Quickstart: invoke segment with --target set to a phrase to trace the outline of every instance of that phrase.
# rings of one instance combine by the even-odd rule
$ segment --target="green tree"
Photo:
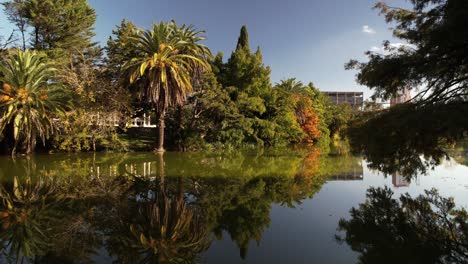
[[[276,88],[281,89],[285,91],[296,93],[300,93],[304,92],[305,89],[303,83],[299,81],[296,80],[296,78],[288,78],[290,79],[281,80],[280,83],[276,84],[275,87]]]
[[[240,113],[246,117],[247,122],[251,124],[248,129],[243,131],[246,142],[261,145],[282,145],[299,142],[304,135],[301,130],[294,117],[294,109],[293,102],[286,94],[272,88],[270,78],[271,69],[263,64],[263,57],[259,47],[255,53],[251,53],[248,39],[248,35],[246,26],[242,26],[236,49],[231,55],[226,64],[219,65],[221,58],[218,56],[215,61],[217,68],[220,72],[218,78],[223,87],[227,90],[231,98],[237,106]]]
[[[248,51],[250,51],[248,34],[247,30],[246,25],[243,25],[241,28],[240,35],[237,43],[236,50],[245,49]]]
[[[248,41],[248,35],[246,27],[243,25],[236,49],[232,54],[224,68],[224,77],[221,81],[221,84],[225,87],[230,87],[232,86],[238,88],[232,93],[231,97],[235,100],[237,96],[237,92],[245,92],[250,97],[260,97],[271,90],[271,85],[270,76],[271,70],[263,64],[263,60],[260,48],[259,47],[255,53],[251,53]]]
[[[36,145],[36,138],[39,137],[45,145],[45,139],[57,132],[58,127],[53,118],[64,113],[65,109],[70,105],[70,100],[65,94],[60,83],[55,82],[56,70],[46,59],[44,55],[35,51],[24,51],[16,50],[8,55],[6,59],[0,63],[0,81],[3,85],[0,91],[1,96],[0,101],[0,134],[7,130],[6,134],[11,135],[14,142],[11,154],[15,154],[18,144],[27,153],[33,152]]]
[[[26,17],[24,5],[25,1],[23,0],[15,0],[11,1],[2,3],[5,12],[9,21],[15,25],[18,29],[21,35],[21,42],[23,52],[26,48],[26,37],[28,25],[27,22],[28,22]]]
[[[409,85],[411,89],[421,88],[412,100],[418,104],[425,104],[442,103],[461,100],[466,102],[468,93],[468,51],[467,47],[468,39],[468,2],[464,0],[412,0],[413,6],[412,10],[392,7],[380,1],[374,6],[384,15],[387,22],[396,23],[393,32],[394,36],[405,41],[409,44],[397,48],[388,41],[383,42],[386,53],[366,52],[369,60],[363,63],[353,60],[347,64],[345,68],[358,70],[357,79],[358,83],[365,85],[375,90],[375,96],[387,99],[396,95]]]
[[[138,82],[144,96],[155,108],[159,124],[159,133],[157,151],[164,151],[164,125],[166,112],[169,106],[176,106],[185,104],[188,93],[192,91],[192,77],[195,71],[202,69],[206,70],[210,69],[205,52],[206,50],[200,43],[202,31],[196,31],[191,27],[179,26],[174,22],[166,23],[162,22],[158,24],[153,24],[153,29],[144,31],[135,36],[138,42],[137,48],[143,52],[140,56],[133,58],[126,65],[130,78],[130,83]],[[187,34],[181,34],[186,30],[191,32],[192,38],[197,37],[192,41],[187,41]]]
[[[123,67],[126,62],[137,56],[140,51],[136,46],[137,42],[134,37],[138,30],[136,26],[131,22],[129,22],[124,19],[112,32],[113,36],[109,37],[105,49],[107,57],[105,59],[106,66],[106,70],[110,77],[115,80],[113,81],[122,82],[124,86],[129,83],[129,79],[124,76],[124,71]]]
[[[23,10],[18,10],[25,15],[28,23],[32,29],[32,48],[40,50],[48,50],[51,57],[57,58],[63,55],[75,54],[79,54],[93,46],[95,44],[90,40],[94,35],[93,28],[96,18],[95,12],[89,5],[86,0],[24,0]]]

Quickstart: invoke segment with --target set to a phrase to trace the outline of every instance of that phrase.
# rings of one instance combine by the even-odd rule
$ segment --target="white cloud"
[[[374,29],[367,25],[364,25],[362,28],[362,32],[368,34],[374,34],[377,32]]]
[[[416,46],[411,44],[405,43],[396,42],[394,43],[389,43],[388,46],[389,50],[386,50],[384,46],[379,47],[375,46],[370,47],[370,51],[377,53],[385,54],[389,54],[391,52],[389,51],[397,50],[401,48],[415,49],[416,47]]]

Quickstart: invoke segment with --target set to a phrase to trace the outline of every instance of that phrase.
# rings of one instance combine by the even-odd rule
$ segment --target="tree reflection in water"
[[[17,177],[14,177],[12,185],[6,186],[0,186],[0,196],[1,200],[0,209],[0,221],[1,225],[0,240],[6,258],[17,263],[27,260],[34,259],[36,255],[41,255],[46,253],[48,249],[53,243],[53,239],[55,228],[66,211],[64,207],[66,203],[62,196],[55,188],[54,183],[47,179],[41,178],[33,184],[30,177],[26,177],[23,184]]]
[[[206,250],[211,243],[210,232],[205,223],[203,211],[189,205],[186,200],[182,178],[178,177],[175,186],[171,185],[171,181],[166,180],[164,166],[163,154],[159,153],[159,163],[158,178],[144,178],[136,177],[128,201],[123,208],[116,208],[119,213],[118,225],[114,228],[110,228],[107,234],[110,238],[108,243],[109,251],[117,256],[119,263],[196,263],[198,254]]]
[[[40,165],[34,163],[45,157],[22,161],[1,168],[7,176],[9,166],[16,175],[24,175],[19,178],[1,178],[1,220],[2,228],[0,235],[3,257],[0,261],[14,262],[57,263],[93,263],[95,256],[105,256],[118,263],[195,263],[212,244],[214,240],[230,238],[238,248],[241,258],[248,258],[248,249],[252,241],[260,243],[263,235],[270,225],[270,217],[273,203],[293,208],[305,199],[313,197],[328,179],[362,176],[361,158],[353,157],[327,157],[316,151],[295,151],[293,155],[276,152],[250,156],[237,153],[234,157],[200,153],[189,156],[166,154],[158,156],[143,154],[124,155],[78,156],[45,162]],[[434,235],[444,248],[454,248],[454,241],[460,244],[457,252],[463,252],[466,239],[466,231],[462,236]],[[391,204],[389,213],[384,205],[373,208],[374,218],[381,213],[384,220],[399,219],[405,215],[401,212],[392,218],[390,212],[398,213],[398,208]],[[444,230],[444,221],[422,224],[422,220],[411,220],[427,229]],[[466,214],[458,213],[457,224],[454,234],[462,234],[458,231],[466,227]],[[400,234],[400,240],[411,239],[416,242],[420,241],[416,231]],[[417,204],[412,207],[407,204],[405,213],[410,209],[417,215],[429,212],[414,209]],[[362,234],[359,238],[376,233],[378,229]],[[343,225],[343,230],[353,230],[354,225]],[[375,254],[383,254],[384,247],[380,245]],[[448,208],[451,203],[435,200]],[[456,258],[456,253],[450,253],[450,257]],[[455,209],[451,208],[447,212],[453,213]],[[433,247],[438,248],[435,241]]]
[[[419,107],[409,104],[402,104],[369,116],[364,116],[353,124],[349,130],[351,146],[354,151],[364,155],[369,167],[390,175],[396,173],[403,175],[410,178],[420,174],[425,174],[428,168],[433,168],[449,157],[446,150],[462,140],[467,129],[468,117],[465,113],[467,107],[466,103],[455,103],[448,105],[436,105],[424,107]]]
[[[104,250],[114,260],[121,263],[196,263],[199,257],[211,244],[215,237],[221,239],[223,233],[227,233],[238,247],[241,256],[246,257],[250,241],[260,242],[263,233],[270,223],[270,212],[273,203],[293,207],[304,199],[312,197],[326,181],[327,177],[343,170],[361,166],[358,158],[346,159],[338,168],[332,163],[318,160],[323,158],[316,152],[309,155],[300,152],[293,155],[276,153],[254,156],[252,160],[247,156],[236,155],[234,160],[210,154],[197,156],[183,163],[180,156],[167,160],[165,156],[105,155],[98,160],[95,156],[73,157],[73,162],[64,159],[37,165],[37,160],[19,160],[2,168],[7,174],[10,167],[15,174],[31,175],[34,180],[23,177],[15,180],[2,179],[2,229],[0,235],[3,247],[2,256],[9,258],[8,262],[63,263],[83,263],[93,262],[93,256]],[[134,170],[151,161],[151,171],[146,165],[146,174]]]
[[[360,252],[360,263],[462,263],[468,261],[468,216],[466,209],[457,209],[452,198],[442,198],[434,188],[423,195],[413,198],[406,194],[397,199],[392,198],[393,193],[387,186],[385,188],[369,188],[367,194],[367,200],[357,208],[352,208],[350,212],[352,218],[340,220],[338,230],[347,232],[344,237],[337,236],[338,241],[345,242],[355,251]]]

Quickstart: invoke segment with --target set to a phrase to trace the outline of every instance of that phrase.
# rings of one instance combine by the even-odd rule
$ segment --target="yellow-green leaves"
[[[143,76],[148,65],[149,65],[150,61],[148,60],[144,62],[140,65],[140,76]]]
[[[4,114],[0,120],[0,134],[8,124],[13,124],[15,147],[13,150],[14,153],[17,145],[26,152],[30,152],[35,148],[36,137],[40,137],[43,141],[51,135],[56,129],[54,123],[50,120],[52,115],[56,115],[62,113],[69,104],[69,100],[61,86],[55,79],[56,69],[45,59],[45,55],[39,52],[26,50],[26,51],[16,50],[10,52],[0,63],[0,83],[5,83],[9,85],[3,85],[3,92],[8,92],[9,96],[8,100],[0,105],[0,112]]]

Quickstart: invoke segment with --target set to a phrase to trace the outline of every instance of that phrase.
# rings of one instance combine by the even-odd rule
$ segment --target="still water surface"
[[[467,242],[466,217],[455,221],[453,215],[440,222],[431,219],[436,219],[437,202],[425,208],[422,200],[407,200],[409,204],[405,210],[397,211],[401,206],[400,196],[408,192],[412,199],[435,187],[441,198],[453,197],[454,209],[468,208],[468,178],[467,155],[465,151],[451,152],[452,157],[424,173],[408,177],[397,172],[386,175],[378,171],[369,169],[365,159],[354,156],[334,156],[320,155],[320,150],[274,150],[227,153],[166,153],[162,156],[150,153],[104,154],[60,154],[13,158],[0,156],[1,206],[1,262],[74,263],[369,263],[430,263],[440,261],[467,262]],[[428,243],[431,233],[451,238]],[[349,211],[353,208],[358,210],[353,214]]]

